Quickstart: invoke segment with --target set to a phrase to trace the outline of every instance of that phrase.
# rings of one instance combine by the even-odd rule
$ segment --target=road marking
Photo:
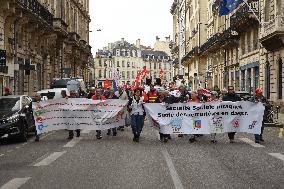
[[[270,153],[268,154],[274,157],[283,161],[284,161],[284,155],[283,155],[280,153]]]
[[[82,139],[80,138],[75,138],[73,139],[65,145],[62,147],[69,148],[73,147],[78,143],[80,143],[78,142]]]
[[[53,134],[53,132],[52,132],[50,133],[49,133],[41,137],[40,135],[40,140],[45,138]]]
[[[0,157],[4,156],[6,154],[0,154]]]
[[[63,152],[55,152],[46,158],[39,162],[34,165],[35,166],[46,166],[50,164],[55,161],[64,154],[67,152],[65,151],[61,151]]]
[[[170,171],[171,176],[175,187],[175,189],[183,189],[183,186],[180,179],[178,174],[176,170],[169,154],[167,150],[166,149],[162,149],[162,153],[164,156],[168,167]]]
[[[18,147],[14,147],[17,149],[22,148],[20,146],[16,146]]]
[[[253,141],[247,138],[240,138],[238,139],[252,146],[257,148],[261,148],[266,147],[260,144],[256,143]]]
[[[84,134],[89,134],[91,130],[82,130],[81,133]]]
[[[28,145],[27,144],[27,143],[23,143],[22,146]]]
[[[7,183],[1,187],[0,188],[1,189],[17,189],[23,185],[30,179],[31,179],[31,177],[28,177],[24,178],[15,178],[11,180]]]
[[[8,150],[7,153],[10,153],[14,151],[15,150]]]

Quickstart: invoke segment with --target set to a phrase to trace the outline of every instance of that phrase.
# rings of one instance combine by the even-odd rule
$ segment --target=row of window
[[[124,79],[134,79],[136,78],[136,74],[135,71],[122,71],[121,74],[121,78]],[[102,70],[99,70],[98,73],[98,77],[101,78],[112,78],[112,71],[110,71],[104,70],[102,75]],[[153,73],[154,77],[160,77],[159,74],[159,72],[155,72]],[[171,78],[171,75],[170,76]]]
[[[120,61],[122,62],[118,61],[117,62],[116,66],[119,67],[124,67],[131,68],[129,67],[136,68],[134,62],[129,63],[131,62]],[[109,60],[105,60],[103,64],[101,58],[98,63],[98,66],[101,67],[112,67],[112,61]],[[153,63],[148,64],[150,65],[149,68],[152,69],[162,69],[162,64],[160,63],[156,63],[157,62]],[[163,69],[166,70],[167,70],[168,66],[167,67],[167,63],[164,63],[163,65]]]
[[[137,51],[136,50],[132,50],[132,51],[128,49],[127,50],[123,49],[116,49],[115,53],[117,57],[118,56],[126,56],[131,57],[129,56],[133,57],[137,57],[138,55]]]

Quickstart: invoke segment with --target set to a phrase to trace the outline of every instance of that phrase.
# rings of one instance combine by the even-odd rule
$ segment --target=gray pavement
[[[145,126],[140,143],[133,143],[130,128],[114,137],[104,135],[102,140],[95,139],[95,132],[84,134],[78,139],[74,139],[75,142],[64,147],[67,143],[67,131],[58,131],[49,133],[38,143],[34,142],[32,137],[28,143],[0,144],[0,189],[11,188],[35,189],[42,188],[121,188],[125,189],[140,188],[168,189],[175,188],[217,188],[247,188],[269,188],[282,189],[284,185],[284,158],[284,141],[280,128],[266,128],[264,137],[265,142],[257,147],[239,140],[243,138],[253,140],[253,135],[241,134],[236,134],[236,143],[230,144],[225,134],[217,135],[218,142],[211,145],[209,136],[200,137],[196,143],[190,144],[187,136],[180,138],[175,137],[167,143],[161,143],[155,130],[149,126]],[[33,165],[46,163],[46,166],[35,166]],[[271,153],[276,154],[275,158]]]

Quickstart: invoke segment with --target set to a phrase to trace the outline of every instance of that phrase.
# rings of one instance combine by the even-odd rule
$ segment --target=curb
[[[273,127],[280,128],[284,128],[284,124],[276,123],[264,123],[264,126],[267,127]]]

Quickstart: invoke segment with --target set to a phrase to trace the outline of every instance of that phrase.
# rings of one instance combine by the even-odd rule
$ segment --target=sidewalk
[[[278,122],[283,125],[284,125],[284,114],[279,113],[278,116]]]

